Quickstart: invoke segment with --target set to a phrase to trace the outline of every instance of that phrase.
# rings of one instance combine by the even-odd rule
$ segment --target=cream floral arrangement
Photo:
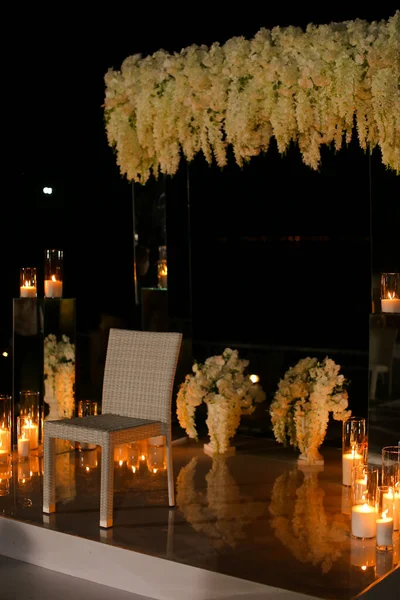
[[[227,149],[231,145],[238,165],[267,150],[274,136],[280,153],[284,153],[292,142],[298,143],[304,164],[318,170],[321,158],[321,146],[333,144],[337,150],[350,141],[355,127],[361,149],[380,147],[383,164],[400,173],[400,96],[399,92],[400,10],[394,16],[385,21],[370,23],[358,20],[316,26],[309,24],[305,31],[296,27],[261,29],[251,41],[241,37],[232,38],[222,45],[215,43],[210,47],[192,45],[173,55],[163,50],[144,58],[140,55],[129,56],[123,63],[120,71],[109,70],[106,75],[105,118],[109,144],[114,148],[121,173],[129,179],[143,183],[153,174],[176,174],[182,155],[190,162],[201,150],[209,164],[215,158],[218,166],[223,167],[227,164]]]
[[[74,410],[75,361],[75,344],[71,343],[70,339],[67,335],[62,335],[60,341],[55,334],[49,334],[44,341],[44,364],[45,386],[45,400],[50,406],[51,413],[48,418],[56,418],[69,417],[73,416]]]
[[[208,412],[207,425],[210,438],[210,443],[216,453],[225,453],[229,446],[229,440],[234,436],[239,425],[241,416],[250,414],[254,412],[256,404],[265,401],[265,394],[260,386],[251,382],[244,372],[250,362],[239,358],[238,351],[227,348],[222,355],[218,355],[207,358],[204,364],[195,362],[193,366],[193,374],[187,375],[179,390],[177,398],[177,415],[180,424],[190,438],[198,439],[195,423],[195,416],[196,408],[203,402],[207,403]]]
[[[348,394],[346,388],[348,384],[343,375],[339,373],[341,367],[328,357],[321,361],[316,358],[306,358],[301,360],[293,367],[289,368],[284,377],[280,382],[270,409],[271,420],[274,434],[277,441],[284,444],[289,443],[300,450],[303,456],[310,462],[315,462],[319,457],[318,449],[325,438],[330,412],[334,419],[342,421],[347,419],[352,414],[348,409]]]

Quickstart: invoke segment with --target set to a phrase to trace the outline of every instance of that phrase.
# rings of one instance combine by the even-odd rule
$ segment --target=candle
[[[35,424],[33,424],[31,419],[26,419],[25,424],[22,431],[24,437],[30,440],[30,449],[34,449],[38,448],[38,426]]]
[[[30,447],[30,440],[23,437],[22,437],[18,439],[18,454],[19,458],[27,458],[29,457]]]
[[[388,492],[383,494],[383,498],[382,505],[383,510],[388,510],[390,513],[394,507],[394,530],[398,531],[400,527],[400,492],[396,491],[393,496],[393,491],[391,488]]]
[[[342,459],[342,484],[346,486],[351,486],[352,482],[352,468],[360,464],[363,458],[361,454],[359,454],[353,449],[351,452],[343,454]]]
[[[49,279],[45,280],[45,297],[48,298],[61,298],[62,296],[62,289],[63,285],[62,281],[58,281],[54,275]]]
[[[34,282],[29,281],[25,281],[24,285],[20,287],[20,297],[29,298],[34,298],[37,296],[37,292],[36,285],[32,285],[30,284]]]
[[[393,518],[386,517],[388,510],[387,510],[382,513],[382,518],[376,520],[376,546],[381,547],[391,548],[393,544]]]
[[[0,464],[4,464],[8,462],[8,460],[9,452],[6,450],[0,450]]]
[[[4,428],[0,428],[0,450],[4,450],[7,452],[11,452],[11,439],[10,432],[9,430]]]
[[[374,507],[365,504],[363,505],[356,505],[352,507],[352,516],[351,525],[352,535],[359,538],[373,538],[376,534],[376,512]]]
[[[388,298],[382,299],[381,302],[382,308],[382,312],[391,313],[400,313],[400,298],[395,297],[395,292],[392,293],[388,292]]]

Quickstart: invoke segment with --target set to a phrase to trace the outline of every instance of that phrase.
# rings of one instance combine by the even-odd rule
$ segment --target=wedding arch
[[[313,169],[319,169],[321,146],[333,144],[337,150],[350,141],[355,129],[360,146],[365,150],[380,147],[383,164],[400,175],[400,10],[394,16],[385,21],[370,23],[360,20],[316,26],[309,24],[305,31],[296,27],[261,29],[251,41],[241,37],[232,38],[222,45],[215,43],[210,47],[193,45],[173,55],[163,50],[144,58],[139,55],[130,56],[123,63],[120,71],[109,70],[106,76],[105,119],[109,144],[115,149],[120,172],[129,179],[143,183],[152,175],[177,173],[182,154],[190,162],[201,150],[209,164],[214,159],[221,168],[227,164],[227,148],[231,146],[238,165],[267,150],[273,136],[280,152],[284,153],[291,143],[297,143],[304,163]]]

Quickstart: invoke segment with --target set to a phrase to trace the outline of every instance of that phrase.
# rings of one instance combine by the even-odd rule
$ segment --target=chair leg
[[[166,436],[167,467],[168,489],[169,504],[170,508],[175,506],[175,491],[174,486],[173,465],[173,461],[171,439],[171,434]]]
[[[44,444],[44,467],[43,490],[43,513],[50,514],[56,512],[56,496],[55,463],[56,458],[55,451],[55,447],[56,439],[45,435]]]
[[[113,445],[108,442],[102,446],[101,469],[101,480],[100,503],[100,528],[108,528],[113,526],[113,502],[114,480],[114,472]]]

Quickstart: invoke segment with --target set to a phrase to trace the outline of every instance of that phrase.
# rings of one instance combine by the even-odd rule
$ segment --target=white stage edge
[[[311,596],[267,586],[140,553],[116,547],[105,543],[97,542],[7,518],[0,516],[0,554],[47,569],[121,590],[130,592],[156,600],[311,600]]]

